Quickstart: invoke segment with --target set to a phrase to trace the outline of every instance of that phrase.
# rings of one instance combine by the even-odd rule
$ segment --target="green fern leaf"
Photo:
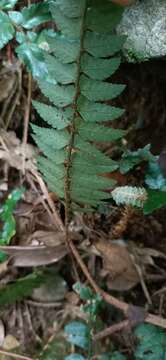
[[[53,52],[55,56],[56,56],[58,60],[65,64],[70,63],[71,63],[77,60],[77,58],[79,55],[80,39],[78,38],[75,39],[62,36],[61,34],[55,34],[57,35],[53,38],[48,38],[48,41],[49,47]]]
[[[59,110],[52,106],[37,102],[38,101],[33,101],[33,105],[40,115],[47,123],[53,127],[58,129],[59,130],[64,128],[70,124],[70,121],[72,117],[73,112],[71,111],[67,111],[71,109],[61,110],[59,108]]]
[[[63,12],[57,4],[56,2],[52,2],[50,5],[50,7],[53,19],[54,19],[56,24],[59,29],[61,29],[62,33],[66,36],[66,35],[72,37],[70,38],[75,38],[79,34],[80,26],[80,19],[79,17],[73,18],[66,17]]]
[[[63,64],[53,56],[48,54],[44,56],[47,63],[47,67],[50,74],[53,79],[62,84],[68,84],[73,83],[76,77],[76,75],[77,67],[75,63],[69,64]]]
[[[122,138],[126,131],[109,127],[104,122],[112,121],[123,114],[123,110],[109,105],[103,102],[113,99],[123,91],[124,85],[107,82],[107,80],[119,67],[120,59],[117,55],[124,41],[123,37],[115,35],[114,28],[118,22],[122,12],[121,8],[107,0],[57,0],[50,2],[50,9],[58,30],[54,36],[48,38],[50,53],[45,56],[49,77],[55,82],[51,84],[45,81],[39,81],[39,86],[44,95],[48,98],[51,104],[44,104],[37,102],[33,102],[35,108],[49,128],[43,128],[33,125],[34,139],[43,153],[38,162],[39,168],[48,184],[49,188],[57,193],[65,202],[68,211],[77,206],[85,204],[91,207],[95,206],[111,196],[106,190],[115,185],[115,181],[102,176],[102,174],[117,169],[118,164],[99,150],[92,142],[112,142]]]
[[[92,0],[91,3],[93,5],[89,10],[87,14],[87,20],[88,28],[92,30],[93,31],[100,33],[106,33],[112,31],[116,26],[119,22],[119,20],[123,12],[123,11],[122,7],[116,5],[109,1],[108,2],[97,0]]]
[[[112,191],[112,196],[114,200],[118,205],[120,204],[133,205],[131,206],[143,207],[147,199],[147,193],[145,189],[141,187],[123,186],[119,187],[118,187]]]
[[[101,58],[106,57],[113,55],[118,52],[121,48],[123,44],[124,40],[124,38],[116,35],[104,34],[100,34],[88,31],[85,36],[85,46],[87,51],[93,56],[97,58]]]
[[[94,122],[92,123],[99,122],[103,122],[108,120],[114,120],[121,116],[124,112],[124,110],[123,109],[110,106],[109,106],[105,104],[92,102],[88,101],[85,97],[81,97],[80,95],[80,98],[78,102],[78,111],[85,121],[90,122]]]
[[[104,101],[112,99],[116,97],[123,91],[125,87],[124,85],[120,85],[112,84],[104,82],[96,81],[88,78],[84,76],[82,76],[80,80],[81,93],[89,100],[92,101]]]
[[[98,80],[102,80],[106,79],[112,75],[118,68],[120,64],[120,58],[117,57],[112,59],[108,59],[94,58],[90,56],[87,54],[85,54],[82,59],[81,65],[82,71],[92,79]]]

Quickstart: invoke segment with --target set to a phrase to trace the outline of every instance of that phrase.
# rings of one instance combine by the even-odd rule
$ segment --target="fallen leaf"
[[[0,277],[2,277],[8,270],[8,261],[9,263],[8,259],[0,263]]]
[[[8,263],[10,266],[17,267],[24,267],[41,266],[51,264],[57,262],[63,258],[67,253],[67,249],[65,245],[60,245],[58,246],[53,247],[41,246],[0,246],[0,250],[2,250],[9,255],[10,259]]]
[[[107,276],[107,285],[109,289],[114,290],[122,291],[130,289],[136,285],[140,282],[140,278],[133,261],[132,256],[124,242],[120,242],[116,244],[103,239],[100,239],[95,243],[95,247],[99,253],[103,260],[103,265],[104,271]]]
[[[2,102],[6,99],[8,98],[11,93],[15,83],[17,79],[16,73],[13,71],[8,71],[10,70],[4,67],[0,72],[0,102]]]
[[[8,132],[2,129],[0,131],[0,159],[5,161],[10,167],[15,168],[20,171],[24,170],[23,169],[23,163],[25,163],[25,168],[26,170],[30,170],[35,168],[35,158],[37,154],[37,150],[34,146],[30,144],[26,144],[24,147],[21,142],[18,138],[17,138],[15,133],[12,131]]]
[[[65,235],[63,232],[51,231],[45,231],[39,230],[37,231],[36,231],[28,237],[27,242],[29,244],[34,244],[35,242],[38,243],[42,245],[46,245],[50,247],[53,247],[61,245],[64,243],[65,243]]]
[[[143,263],[153,265],[154,263],[155,262],[151,259],[154,257],[155,258],[159,258],[166,259],[166,254],[165,254],[162,252],[152,248],[143,248],[134,246],[138,255]]]

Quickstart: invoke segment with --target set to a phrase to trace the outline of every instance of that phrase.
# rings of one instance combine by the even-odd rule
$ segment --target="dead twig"
[[[32,300],[26,300],[26,303],[31,306],[35,307],[39,307],[39,308],[43,307],[44,308],[60,308],[62,305],[62,303],[58,302],[60,303],[56,302],[39,302]]]
[[[117,324],[115,324],[99,332],[93,336],[93,341],[98,341],[106,337],[111,335],[112,334],[121,330],[130,326],[130,324],[129,320],[124,320],[122,321]]]
[[[0,348],[0,354],[1,354],[12,357],[17,359],[24,360],[33,360],[33,359],[27,356],[22,355],[7,351],[2,348]]]
[[[23,138],[22,143],[24,151],[23,152],[23,173],[25,173],[25,165],[26,151],[26,147],[28,136],[29,123],[31,107],[31,103],[32,89],[32,76],[29,72],[28,77],[28,85],[27,102],[25,112],[24,119],[24,123]]]
[[[51,211],[51,216],[53,220],[56,227],[57,228],[63,232],[65,231],[65,228],[63,223],[56,211],[54,204],[50,196],[49,195],[47,188],[43,180],[39,174],[38,174],[37,170],[32,169],[31,172],[32,174],[36,179],[44,196],[47,201],[48,204]]]

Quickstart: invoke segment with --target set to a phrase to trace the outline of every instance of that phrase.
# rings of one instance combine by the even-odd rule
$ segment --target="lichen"
[[[118,33],[123,34],[127,36],[126,42],[124,48],[124,53],[128,60],[131,61],[139,60],[144,61],[151,58],[161,57],[166,55],[166,0],[137,0],[135,4],[125,9],[121,22],[117,29]]]

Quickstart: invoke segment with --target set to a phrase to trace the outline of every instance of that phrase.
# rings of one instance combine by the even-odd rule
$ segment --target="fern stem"
[[[76,132],[76,126],[75,121],[78,115],[77,108],[77,103],[80,92],[79,81],[80,83],[81,69],[81,60],[82,54],[84,50],[83,46],[84,38],[84,25],[86,16],[87,8],[87,1],[85,0],[85,5],[83,11],[82,17],[82,21],[80,33],[80,51],[76,62],[77,64],[77,71],[75,87],[76,89],[74,98],[73,103],[73,107],[74,111],[73,116],[71,123],[70,129],[71,133],[71,137],[68,148],[68,157],[66,163],[66,167],[65,184],[64,188],[65,192],[65,219],[66,237],[68,234],[68,226],[70,222],[72,214],[71,211],[71,187],[70,172],[72,164],[72,155],[74,147],[75,136]]]

